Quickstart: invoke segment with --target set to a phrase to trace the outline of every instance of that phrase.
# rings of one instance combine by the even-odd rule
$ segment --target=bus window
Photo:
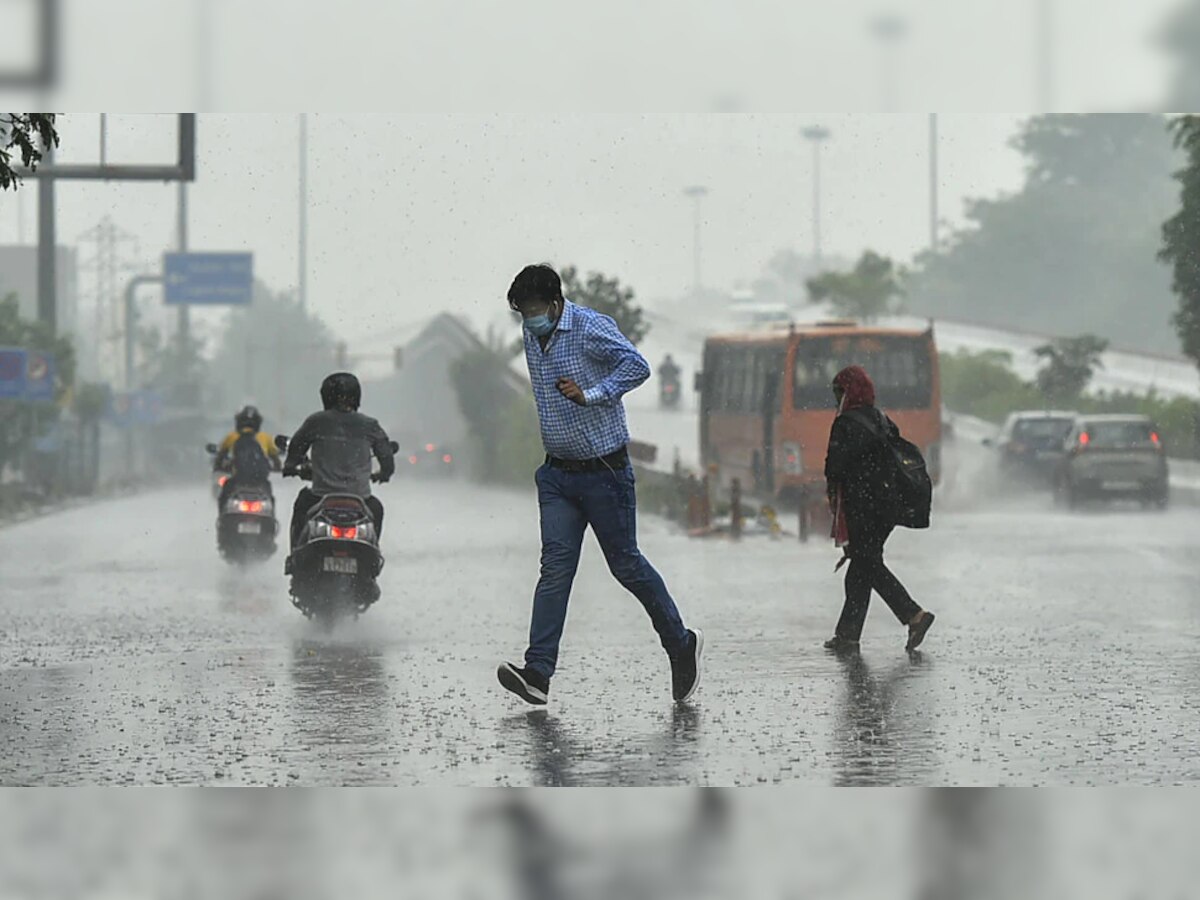
[[[831,388],[832,379],[844,368],[855,364],[863,366],[875,382],[880,406],[893,409],[927,408],[932,399],[932,369],[928,339],[903,336],[872,336],[868,338],[814,338],[802,340],[797,347],[794,374],[794,404],[797,409],[833,409],[836,405]]]

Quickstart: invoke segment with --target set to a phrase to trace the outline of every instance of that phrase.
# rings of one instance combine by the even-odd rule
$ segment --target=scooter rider
[[[226,436],[218,449],[213,465],[214,472],[228,472],[230,477],[225,482],[218,498],[219,508],[223,508],[225,500],[238,484],[260,484],[270,493],[268,477],[269,471],[280,471],[279,451],[271,437],[261,431],[263,417],[256,407],[248,405],[235,414],[233,431]]]
[[[294,505],[291,526],[291,550],[295,550],[310,512],[323,496],[330,494],[351,494],[364,499],[375,521],[377,535],[381,534],[384,511],[381,502],[371,494],[371,454],[380,461],[379,482],[387,482],[395,472],[395,465],[390,440],[378,421],[358,412],[361,399],[361,386],[354,374],[339,372],[326,377],[319,389],[324,410],[310,415],[290,440],[283,469],[284,476],[298,476],[300,462],[311,449],[312,485],[301,490]],[[290,554],[285,566],[285,574],[291,574],[292,560]]]

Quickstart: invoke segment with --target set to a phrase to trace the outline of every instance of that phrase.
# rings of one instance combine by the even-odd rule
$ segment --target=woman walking
[[[883,561],[884,546],[895,526],[894,503],[887,481],[893,465],[887,436],[900,434],[896,425],[875,406],[875,385],[862,366],[849,366],[836,376],[832,386],[839,410],[831,431],[824,473],[834,521],[833,536],[838,546],[845,547],[845,559],[850,560],[845,580],[845,603],[833,637],[823,645],[830,650],[857,650],[872,591],[877,592],[908,631],[907,651],[918,648],[936,617],[919,606]]]

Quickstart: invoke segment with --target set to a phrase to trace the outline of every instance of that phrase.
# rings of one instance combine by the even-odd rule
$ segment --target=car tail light
[[[1078,443],[1080,448],[1084,448],[1088,446],[1090,442],[1090,437],[1089,433],[1085,432],[1081,432],[1078,439]]]
[[[444,454],[442,457],[442,461],[447,464],[450,464],[452,461],[452,456],[449,454]]]
[[[223,487],[225,486],[229,479],[229,475],[222,475],[218,477],[217,482],[218,486]]]
[[[803,464],[802,449],[798,444],[792,443],[786,443],[781,446],[782,458],[782,469],[785,474],[792,475],[798,475],[803,473]]]
[[[1151,432],[1150,437],[1151,441],[1157,450],[1161,450],[1163,449],[1161,440],[1160,435],[1156,432]]]
[[[429,443],[425,445],[426,452],[432,453],[435,449],[435,444]]]
[[[415,455],[410,455],[408,458],[409,463],[415,465],[418,461],[418,457]]]
[[[332,526],[330,530],[331,536],[336,539],[341,539],[354,540],[357,536],[358,530],[356,526],[350,526],[344,527],[336,526]]]

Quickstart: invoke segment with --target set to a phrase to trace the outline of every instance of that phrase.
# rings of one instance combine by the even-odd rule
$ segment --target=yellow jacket
[[[270,461],[278,468],[279,458],[279,451],[276,446],[273,438],[264,431],[260,430],[254,434],[256,440]],[[219,448],[216,461],[219,466],[226,461],[235,443],[241,436],[243,432],[235,430],[229,433],[222,442]]]

